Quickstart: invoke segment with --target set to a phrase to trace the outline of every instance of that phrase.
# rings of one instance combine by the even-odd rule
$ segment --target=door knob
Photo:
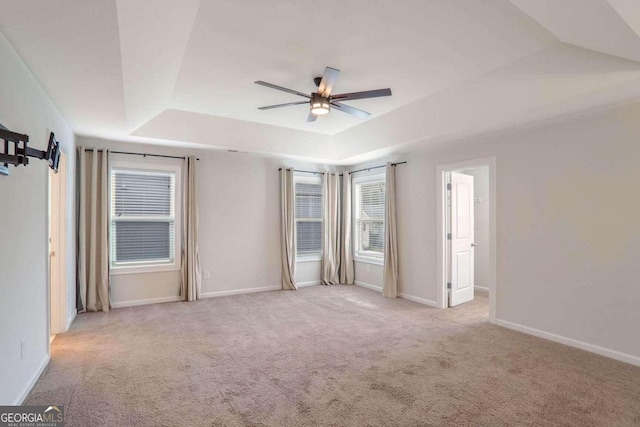
[[[477,245],[478,244],[472,243],[471,242],[471,247],[476,247]]]

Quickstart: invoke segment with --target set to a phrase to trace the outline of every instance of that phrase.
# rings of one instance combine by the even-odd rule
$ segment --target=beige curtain
[[[353,284],[355,275],[354,269],[352,227],[352,184],[351,175],[346,172],[343,174],[342,193],[342,218],[341,247],[340,284]]]
[[[79,147],[79,187],[78,196],[79,202],[78,227],[78,311],[109,311],[110,307],[109,292],[109,252],[108,229],[109,195],[109,150],[87,152],[83,147]]]
[[[184,160],[183,211],[183,244],[181,264],[182,281],[181,294],[186,301],[193,301],[200,298],[201,290],[201,282],[199,252],[198,241],[198,231],[199,225],[197,191],[197,178],[196,174],[197,164],[197,159],[193,156],[189,156]]]
[[[287,290],[297,290],[295,279],[296,253],[295,216],[295,203],[294,170],[291,168],[282,168],[280,172],[281,202],[281,252],[282,274],[282,289]]]
[[[388,162],[386,167],[385,220],[385,240],[384,263],[383,295],[386,297],[395,298],[399,296],[398,277],[398,256],[397,239],[395,187],[395,165]]]
[[[335,285],[340,283],[340,276],[339,271],[341,263],[341,248],[342,244],[341,239],[341,219],[340,178],[339,174],[327,172],[323,176],[323,191],[324,195],[323,212],[322,271],[321,282],[325,285]]]

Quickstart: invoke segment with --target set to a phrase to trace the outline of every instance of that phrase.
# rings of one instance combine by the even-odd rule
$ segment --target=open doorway
[[[442,309],[473,302],[475,308],[486,311],[491,322],[495,320],[496,283],[495,226],[495,158],[487,158],[438,166],[438,271],[439,283],[438,302]]]
[[[50,329],[49,327],[50,342],[57,334],[66,331],[66,292],[67,276],[66,259],[67,243],[66,239],[67,231],[66,227],[67,221],[67,159],[65,154],[61,152],[58,172],[49,169],[49,297]]]

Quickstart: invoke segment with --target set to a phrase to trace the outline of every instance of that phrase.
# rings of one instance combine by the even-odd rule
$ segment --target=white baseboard
[[[376,291],[382,292],[382,287],[377,286],[364,282],[356,280],[355,279],[354,283],[356,286],[360,286],[366,288]]]
[[[111,305],[112,308],[120,308],[136,306],[152,304],[161,303],[172,302],[176,302],[183,301],[183,298],[180,296],[170,296],[168,297],[152,298],[148,299],[127,301],[116,302],[112,302]]]
[[[39,367],[32,377],[29,381],[25,388],[22,392],[16,399],[12,405],[16,406],[22,405],[25,400],[40,377],[47,366],[50,360],[50,355],[45,355]]]
[[[300,282],[296,283],[297,288],[304,287],[319,285],[321,284],[321,281],[310,281],[306,282]]]
[[[411,301],[426,305],[432,307],[436,308],[440,308],[438,304],[434,301],[429,300],[424,298],[418,297],[403,293],[400,293],[400,297]]]
[[[252,288],[243,289],[211,292],[201,294],[199,298],[210,298],[217,297],[234,295],[251,293],[280,290],[283,288],[280,284],[276,286],[271,286]]]
[[[489,288],[485,287],[479,286],[474,285],[474,290],[480,291],[480,292],[489,294]]]
[[[68,331],[71,325],[75,319],[77,315],[77,309],[74,308],[68,317],[67,321],[66,326],[65,332]]]
[[[609,349],[570,338],[514,323],[498,319],[496,319],[495,324],[510,329],[520,332],[556,342],[562,344],[580,349],[634,365],[640,366],[640,357],[635,356]]]

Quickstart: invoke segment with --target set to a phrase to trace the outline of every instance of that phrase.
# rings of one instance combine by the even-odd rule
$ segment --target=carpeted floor
[[[69,332],[59,336],[53,341],[51,362],[25,403],[31,405],[64,404],[68,426],[263,426],[397,426],[468,425],[496,426],[533,425],[617,426],[640,425],[640,368],[492,325],[487,322],[488,300],[479,294],[474,302],[448,310],[437,310],[402,299],[389,300],[370,290],[352,286],[314,287],[285,291],[223,297],[190,303],[170,303],[79,315]]]

